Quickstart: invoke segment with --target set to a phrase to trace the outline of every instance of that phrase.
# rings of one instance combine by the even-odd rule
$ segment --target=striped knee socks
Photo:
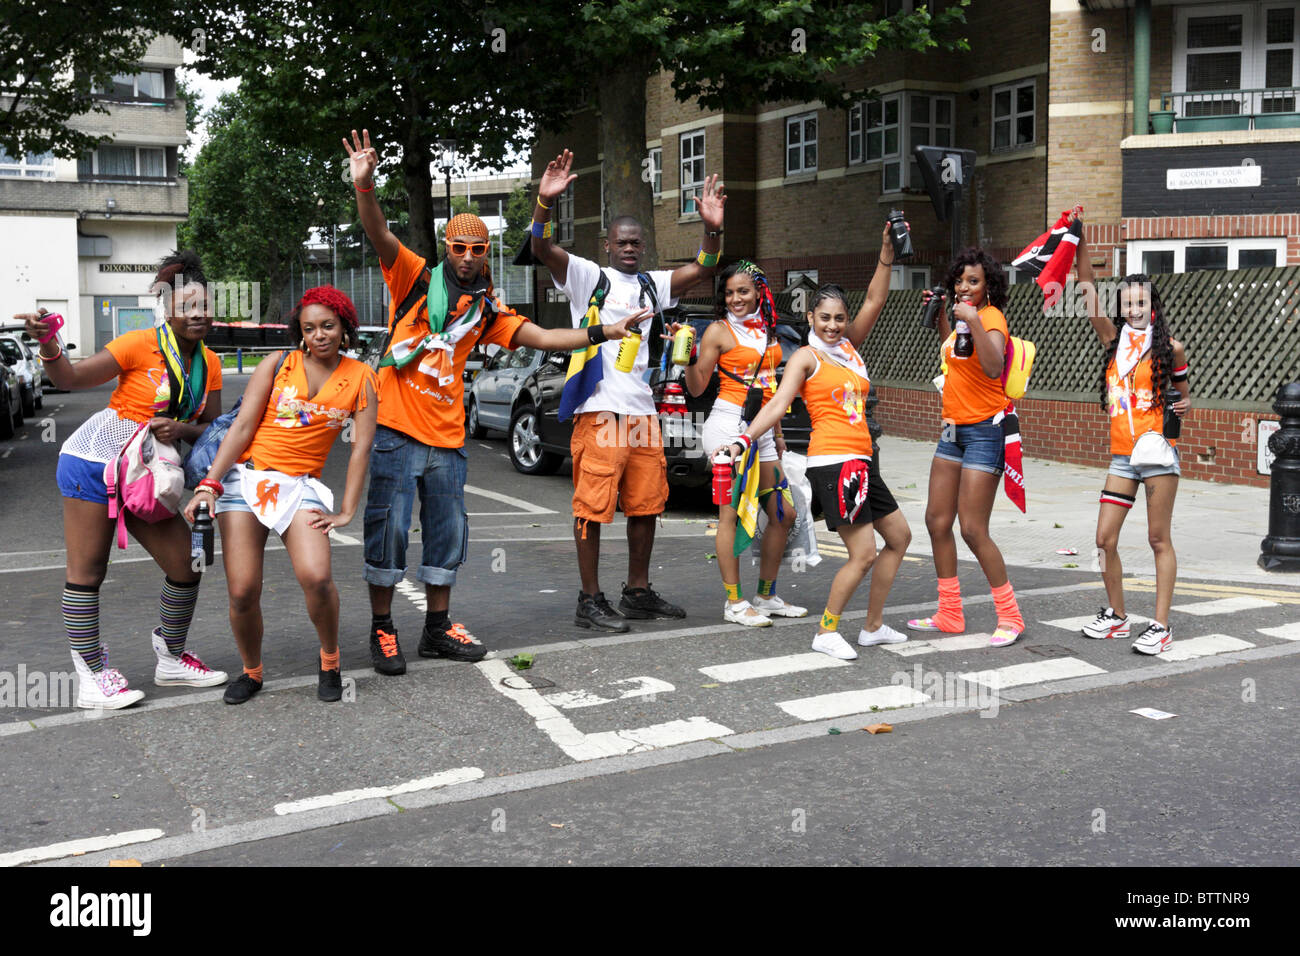
[[[160,598],[160,632],[172,656],[178,656],[184,651],[188,633],[197,599],[200,581],[189,583],[179,583],[166,576]]]
[[[99,633],[99,590],[97,586],[80,585],[65,582],[62,603],[62,612],[66,631],[72,652],[80,656],[92,673],[104,669]]]

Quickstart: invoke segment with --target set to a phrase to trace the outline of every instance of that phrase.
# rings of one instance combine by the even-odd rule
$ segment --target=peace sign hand
[[[352,139],[351,144],[345,136],[342,141],[349,157],[351,174],[354,184],[365,189],[373,188],[373,176],[378,164],[377,151],[371,146],[368,130],[362,130],[362,136],[359,140],[355,129],[351,133]]]

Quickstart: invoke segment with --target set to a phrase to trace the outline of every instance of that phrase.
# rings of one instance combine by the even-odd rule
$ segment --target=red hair
[[[355,343],[358,338],[358,318],[355,306],[349,297],[340,290],[330,285],[323,285],[306,290],[289,318],[290,333],[293,340],[301,338],[302,334],[299,320],[302,310],[309,305],[320,305],[334,312],[345,326],[344,344]]]

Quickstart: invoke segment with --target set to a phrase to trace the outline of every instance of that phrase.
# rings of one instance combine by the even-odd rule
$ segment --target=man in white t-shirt
[[[640,271],[646,248],[641,224],[628,215],[613,218],[603,245],[611,263],[604,269],[551,243],[550,208],[577,175],[571,174],[573,154],[567,149],[549,164],[541,179],[534,214],[531,244],[533,255],[550,270],[554,286],[568,297],[575,328],[581,325],[591,305],[598,304],[600,323],[611,324],[647,307],[651,311],[641,326],[642,341],[630,373],[617,369],[618,341],[599,347],[600,378],[572,409],[574,423],[571,450],[573,462],[575,537],[581,583],[575,625],[611,631],[628,631],[624,618],[686,617],[684,610],[663,600],[650,586],[648,574],[657,517],[664,509],[668,491],[662,441],[647,372],[663,346],[655,313],[674,306],[680,293],[711,277],[718,263],[725,198],[714,177],[707,177],[696,203],[705,231],[697,261],[674,270]],[[610,523],[620,505],[627,518],[629,569],[617,613],[598,586],[600,525]],[[602,272],[609,284],[602,298],[596,295]],[[562,414],[570,410],[562,400]]]

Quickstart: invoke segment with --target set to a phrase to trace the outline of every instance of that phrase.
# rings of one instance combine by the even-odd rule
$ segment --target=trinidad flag
[[[593,344],[581,349],[576,349],[572,352],[565,381],[561,393],[558,418],[561,423],[571,418],[575,409],[591,396],[603,377],[603,361],[600,356],[600,346]],[[585,329],[601,323],[599,311],[604,301],[606,290],[601,283],[594,291],[589,302],[588,308],[580,327]]]
[[[1024,513],[1026,509],[1026,493],[1023,469],[1022,447],[1018,416],[1013,402],[1008,404],[1005,409],[994,417],[994,424],[1000,424],[1003,430],[1005,451],[1004,464],[1004,490],[1008,498]]]
[[[1044,292],[1045,298],[1044,307],[1045,311],[1058,303],[1064,288],[1064,284],[1074,260],[1082,230],[1082,219],[1076,219],[1071,223],[1071,212],[1064,212],[1050,231],[1043,234],[1031,243],[1012,263],[1014,268],[1034,276],[1037,283]]]

